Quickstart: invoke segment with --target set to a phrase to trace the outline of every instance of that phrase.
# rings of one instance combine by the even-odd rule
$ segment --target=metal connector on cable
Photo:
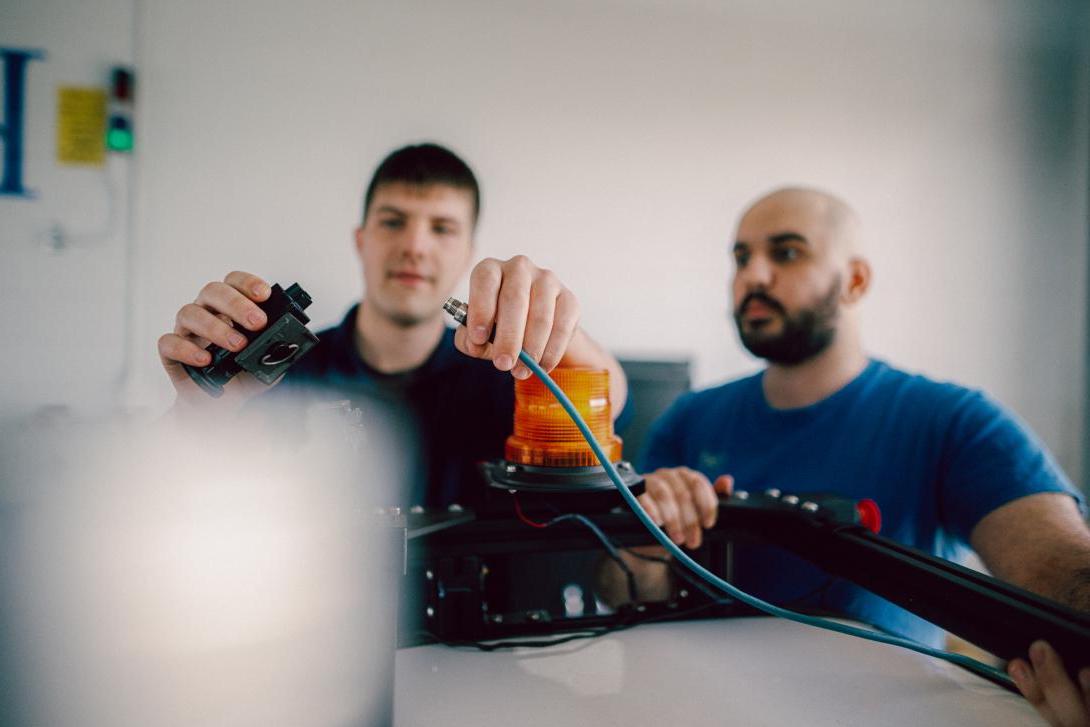
[[[467,326],[468,308],[467,304],[452,297],[450,297],[443,303],[443,309],[457,321],[460,325]]]

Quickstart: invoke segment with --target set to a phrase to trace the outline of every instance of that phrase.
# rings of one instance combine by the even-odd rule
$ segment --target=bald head
[[[862,254],[862,234],[859,217],[851,207],[839,197],[819,189],[799,187],[779,188],[760,198],[747,209],[739,223],[739,238],[747,228],[768,230],[777,228],[808,234],[812,242],[827,248],[827,253],[842,261]]]
[[[744,345],[753,353],[774,363],[789,366],[807,361],[833,346],[846,350],[858,348],[856,305],[866,292],[872,273],[861,253],[862,239],[859,217],[844,201],[824,191],[806,188],[782,188],[765,195],[750,206],[739,221],[733,252],[736,267],[732,287],[735,318]]]

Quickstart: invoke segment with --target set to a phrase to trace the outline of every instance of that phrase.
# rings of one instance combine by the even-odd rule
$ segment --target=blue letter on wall
[[[0,195],[31,196],[29,191],[23,185],[22,174],[23,152],[23,123],[25,91],[26,66],[30,60],[44,58],[44,53],[40,51],[26,50],[0,49],[0,58],[3,68],[3,120],[0,126],[0,141],[3,145],[3,167],[0,179]]]

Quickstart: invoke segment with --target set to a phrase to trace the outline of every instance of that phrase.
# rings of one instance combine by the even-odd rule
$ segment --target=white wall
[[[5,416],[21,414],[43,405],[56,404],[82,409],[107,407],[119,397],[125,365],[125,297],[129,210],[128,179],[133,161],[126,157],[111,157],[105,168],[59,166],[55,160],[56,89],[60,86],[107,86],[111,66],[133,62],[134,0],[98,0],[88,3],[65,0],[0,0],[0,47],[45,50],[45,57],[28,64],[25,102],[24,185],[35,193],[34,199],[0,196],[0,244],[4,254],[0,271],[0,336],[6,350],[0,387],[0,413]]]
[[[755,369],[726,320],[727,251],[736,212],[752,198],[776,184],[806,183],[829,187],[855,204],[866,221],[877,278],[865,321],[869,349],[905,367],[983,387],[1028,419],[1075,478],[1081,477],[1086,332],[1088,103],[1087,13],[1081,3],[974,0],[777,2],[645,1],[310,3],[264,0],[141,0],[137,25],[140,95],[134,237],[138,247],[133,366],[125,403],[161,405],[170,395],[154,354],[154,341],[203,282],[240,267],[286,283],[297,279],[314,294],[316,322],[333,322],[359,293],[359,275],[349,242],[362,188],[380,156],[401,143],[432,138],[463,152],[483,179],[485,208],[479,239],[481,256],[523,253],[558,272],[582,298],[586,327],[614,350],[649,355],[693,355],[699,385]],[[25,277],[27,287],[57,277],[44,264]],[[27,369],[19,382],[35,387],[51,378]],[[28,232],[4,233],[6,245],[25,245]],[[114,266],[88,277],[118,283]],[[99,342],[96,334],[74,333],[83,346]],[[57,320],[56,306],[37,320]]]

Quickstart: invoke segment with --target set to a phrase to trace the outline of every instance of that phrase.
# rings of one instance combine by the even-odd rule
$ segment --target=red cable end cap
[[[876,534],[880,532],[882,523],[881,514],[878,504],[872,499],[863,499],[856,502],[856,508],[859,518],[860,524],[867,529]]]

